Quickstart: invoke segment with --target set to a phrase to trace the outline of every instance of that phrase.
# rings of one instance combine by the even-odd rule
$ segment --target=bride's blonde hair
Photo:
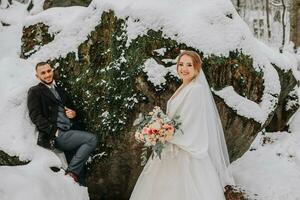
[[[201,58],[198,53],[194,51],[190,51],[186,50],[186,51],[181,52],[179,56],[178,55],[177,64],[177,70],[178,72],[178,67],[180,60],[182,56],[186,55],[192,58],[194,68],[198,73],[198,75],[202,67],[202,62]]]

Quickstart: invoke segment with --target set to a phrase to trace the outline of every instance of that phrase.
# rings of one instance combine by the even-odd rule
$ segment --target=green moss
[[[139,102],[147,100],[146,96],[136,88],[136,77],[141,76],[146,76],[140,67],[148,58],[152,57],[156,58],[163,58],[153,54],[153,50],[164,47],[171,49],[178,49],[178,44],[174,41],[162,38],[162,31],[157,32],[149,31],[146,36],[141,36],[132,41],[129,46],[126,46],[127,40],[125,20],[117,19],[111,11],[102,16],[101,22],[89,36],[87,40],[79,46],[78,55],[74,53],[69,53],[66,58],[61,58],[51,61],[52,65],[58,65],[58,71],[61,76],[60,81],[63,86],[67,88],[76,106],[87,129],[100,135],[103,141],[109,135],[120,134],[127,128],[131,126],[132,118],[132,113]],[[174,59],[179,52],[175,50],[174,54],[167,55]],[[153,85],[152,85],[153,92],[157,91]],[[171,76],[168,80],[172,80]]]
[[[131,131],[134,118],[142,105],[147,104],[158,104],[164,107],[166,103],[166,97],[172,93],[180,83],[177,77],[167,74],[166,76],[167,84],[160,86],[156,86],[147,80],[147,76],[141,67],[147,59],[152,58],[158,63],[168,68],[175,63],[167,63],[162,60],[167,59],[175,59],[182,49],[194,50],[194,49],[171,39],[163,37],[163,31],[157,31],[149,30],[145,35],[141,35],[129,42],[126,33],[126,19],[117,19],[112,11],[102,14],[101,23],[92,31],[87,40],[80,45],[78,49],[78,53],[71,52],[64,58],[55,59],[51,61],[52,65],[56,65],[60,75],[60,83],[69,90],[69,93],[75,104],[84,125],[86,129],[99,135],[102,143],[106,144],[110,137],[118,137],[118,135]],[[259,103],[263,90],[263,85],[262,72],[255,71],[252,67],[252,59],[248,56],[239,51],[231,52],[228,57],[211,55],[204,58],[204,62],[203,69],[207,75],[208,80],[212,87],[217,90],[222,88],[227,85],[232,85],[239,94]],[[154,51],[161,48],[166,48],[164,55],[160,55]],[[147,88],[140,88],[138,81],[141,81],[147,85]],[[201,55],[204,53],[197,51]],[[108,144],[106,145],[110,146],[115,144]]]
[[[49,26],[46,25],[42,23],[37,24],[26,27],[23,28],[22,42],[21,51],[21,58],[27,58],[29,57],[36,52],[43,46],[53,41],[55,36],[51,34],[48,32]]]
[[[249,99],[257,103],[259,103],[263,94],[264,87],[263,86],[263,71],[256,71],[253,67],[253,61],[251,57],[245,54],[241,51],[237,50],[229,53],[229,56],[218,56],[212,55],[204,58],[203,61],[204,62],[203,67],[208,80],[210,84],[215,90],[219,90],[227,86],[232,86],[236,92],[240,95]]]
[[[10,156],[3,151],[0,150],[0,166],[11,166],[20,165],[24,165],[28,163],[28,161],[20,161],[18,157],[14,156]]]

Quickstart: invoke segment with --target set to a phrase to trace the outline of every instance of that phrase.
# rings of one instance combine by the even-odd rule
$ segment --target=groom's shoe
[[[67,175],[73,178],[74,181],[78,183],[78,174],[77,176],[74,172],[68,171],[66,171],[65,175]]]

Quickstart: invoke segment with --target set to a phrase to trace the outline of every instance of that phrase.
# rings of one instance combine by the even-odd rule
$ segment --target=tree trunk
[[[282,38],[282,45],[280,49],[280,51],[281,53],[285,44],[285,38],[286,26],[285,17],[286,11],[286,7],[285,0],[281,0],[283,8],[282,19],[282,26],[283,30],[281,31],[283,31]]]
[[[240,1],[241,0],[237,0],[237,10],[239,14],[241,9]]]
[[[266,0],[266,10],[267,24],[268,39],[269,41],[271,39],[271,35],[270,22],[270,15],[269,17],[270,13],[269,4],[269,0]]]
[[[290,13],[290,22],[291,26],[290,31],[290,35],[291,41],[293,41],[295,45],[295,52],[297,48],[300,47],[300,0],[291,0]]]

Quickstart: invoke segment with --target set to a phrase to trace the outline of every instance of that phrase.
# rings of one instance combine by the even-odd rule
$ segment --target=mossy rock
[[[241,191],[240,189],[235,188],[231,186],[227,186],[226,185],[224,194],[226,199],[227,200],[251,200],[250,196],[249,198],[245,191]]]
[[[296,92],[292,93],[291,92],[294,88],[297,89],[297,86],[296,88],[298,82],[293,75],[292,70],[284,71],[275,65],[273,65],[274,67],[277,71],[279,75],[281,88],[281,92],[279,98],[279,102],[277,107],[272,117],[270,122],[267,124],[266,129],[269,132],[283,131],[287,131],[288,127],[287,123],[294,113],[298,110],[299,106],[298,99],[299,98]],[[290,102],[293,102],[291,101],[296,102],[290,106],[288,106]]]
[[[90,4],[91,0],[62,0],[64,1],[58,0],[45,0],[44,3],[43,8],[44,10],[54,7],[61,7],[78,6],[83,6],[87,7]]]
[[[62,7],[79,6],[83,6],[87,7],[91,2],[93,0],[62,0],[64,1],[58,0],[45,0],[43,6],[43,8],[44,10],[55,7]],[[34,6],[34,2],[35,1],[31,0],[30,1],[28,4],[27,10],[30,11]]]
[[[16,156],[11,156],[6,153],[5,152],[0,150],[0,166],[9,166],[24,165],[28,163],[28,161],[22,161]]]
[[[44,45],[48,44],[49,42],[53,41],[54,37],[54,35],[48,32],[49,26],[46,25],[42,23],[37,24],[26,27],[23,28],[23,34],[21,39],[22,43],[21,49],[21,53],[20,57],[23,58],[27,58],[29,57],[36,52]]]
[[[98,135],[100,140],[97,153],[106,152],[100,159],[94,159],[89,166],[88,185],[91,199],[128,199],[135,183],[142,169],[139,157],[142,147],[136,143],[133,136],[134,131],[133,122],[140,112],[147,113],[156,105],[160,106],[165,109],[167,101],[180,84],[179,79],[169,72],[165,75],[166,83],[159,85],[155,85],[148,80],[147,74],[143,69],[144,63],[150,59],[167,68],[172,67],[175,63],[176,58],[182,49],[195,50],[193,48],[166,37],[162,30],[155,31],[150,30],[145,34],[137,37],[129,42],[126,32],[126,19],[117,18],[112,11],[102,13],[101,21],[78,48],[76,52],[70,52],[64,57],[60,57],[49,61],[57,70],[60,75],[58,83],[65,87],[76,107],[83,128]],[[211,86],[215,90],[219,90],[231,84],[237,93],[257,103],[261,103],[264,89],[263,72],[254,70],[252,66],[252,59],[240,51],[233,51],[227,56],[218,56],[212,55],[204,57],[203,69]],[[214,96],[221,118],[231,160],[235,160],[245,153],[256,136],[265,126],[253,120],[239,115],[218,96]],[[25,27],[22,42],[22,56],[26,52],[31,52],[30,48],[35,46],[30,43],[34,38],[36,34],[28,35]],[[40,24],[32,25],[32,29],[40,29]],[[275,113],[271,113],[267,121],[269,123]],[[290,87],[286,87],[284,93],[289,93]],[[158,53],[157,49],[164,49],[164,53]],[[196,50],[202,56],[203,51]],[[46,28],[44,34],[49,35]]]

